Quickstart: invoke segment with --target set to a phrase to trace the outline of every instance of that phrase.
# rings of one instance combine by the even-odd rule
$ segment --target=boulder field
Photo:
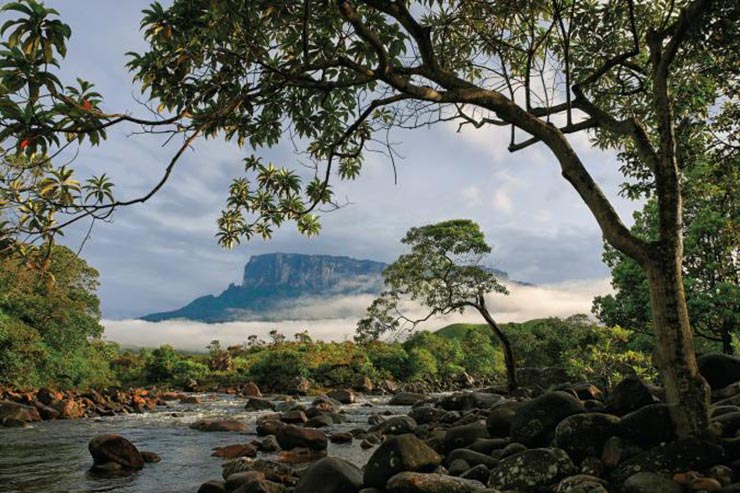
[[[585,382],[530,386],[511,394],[494,387],[439,396],[401,391],[391,398],[390,405],[412,406],[408,414],[391,416],[371,415],[366,427],[359,427],[350,433],[326,433],[317,425],[342,422],[341,403],[355,400],[345,391],[318,397],[307,407],[293,403],[265,404],[252,399],[246,407],[274,411],[260,417],[257,424],[258,439],[251,444],[260,452],[280,452],[275,461],[251,452],[223,464],[223,480],[212,480],[202,484],[198,493],[650,493],[690,493],[709,492],[740,493],[740,367],[738,357],[711,355],[698,358],[712,389],[713,436],[700,439],[678,439],[671,425],[669,409],[663,400],[663,390],[631,377],[609,390]],[[326,456],[327,444],[359,441],[362,447],[375,449],[363,468],[339,458]],[[549,372],[532,373],[540,379]],[[563,373],[551,369],[553,376]]]

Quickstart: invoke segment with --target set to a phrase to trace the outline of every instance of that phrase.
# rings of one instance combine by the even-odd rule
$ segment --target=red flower
[[[93,105],[92,104],[89,100],[85,99],[84,101],[83,99],[83,106],[85,110],[90,111],[93,109]]]
[[[30,141],[29,139],[25,139],[21,141],[19,145],[21,149],[24,149],[28,147],[30,143]]]

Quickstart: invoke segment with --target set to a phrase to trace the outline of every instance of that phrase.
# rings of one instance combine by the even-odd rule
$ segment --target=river
[[[249,442],[256,438],[254,421],[265,412],[246,412],[243,408],[246,400],[228,395],[201,395],[201,404],[183,404],[172,401],[168,407],[159,407],[155,412],[76,420],[40,422],[26,428],[0,428],[0,493],[133,492],[144,493],[197,492],[201,483],[211,479],[221,479],[221,466],[225,460],[210,456],[214,447]],[[88,442],[95,436],[109,433],[120,434],[133,442],[139,450],[156,452],[163,460],[159,463],[147,464],[144,469],[135,473],[115,476],[91,471],[92,459],[87,449]],[[354,428],[367,427],[368,415],[393,409],[394,414],[408,409],[386,406],[387,399],[370,397],[342,407],[348,418],[347,422],[323,431],[348,431]],[[226,417],[244,420],[250,424],[250,432],[244,434],[194,431],[188,426],[199,419]],[[329,444],[329,455],[344,458],[360,466],[366,463],[373,450],[363,450],[356,439],[352,444]],[[269,459],[269,454],[259,455]]]

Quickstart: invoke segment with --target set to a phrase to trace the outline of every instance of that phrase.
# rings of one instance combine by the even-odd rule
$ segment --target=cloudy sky
[[[323,231],[317,239],[301,238],[290,225],[268,242],[257,240],[227,252],[219,247],[214,240],[216,218],[225,199],[228,184],[241,170],[241,159],[252,152],[215,141],[198,143],[181,161],[168,185],[149,203],[118,211],[112,223],[96,225],[82,255],[101,272],[101,295],[105,319],[122,320],[179,307],[199,295],[218,292],[240,279],[243,266],[251,255],[275,251],[345,255],[391,262],[402,250],[398,239],[412,226],[453,218],[472,218],[480,224],[494,248],[493,263],[516,279],[566,291],[576,283],[582,311],[588,309],[592,295],[607,288],[608,271],[601,262],[601,236],[597,225],[577,195],[561,177],[557,163],[541,145],[513,154],[506,152],[508,132],[502,129],[456,131],[456,126],[441,126],[392,135],[403,158],[398,161],[398,185],[389,162],[378,156],[370,156],[359,180],[337,186],[338,197],[347,197],[353,204],[323,217]],[[149,2],[137,0],[47,0],[46,4],[57,8],[74,31],[63,73],[66,83],[79,76],[94,82],[105,98],[104,110],[147,116],[147,109],[136,100],[139,94],[124,66],[126,51],[142,51],[145,47],[138,29],[141,11]],[[135,197],[156,183],[173,151],[158,136],[132,135],[132,128],[114,128],[107,142],[95,149],[83,149],[75,163],[82,174],[108,172],[116,184],[119,198]],[[586,136],[575,136],[572,141],[628,223],[635,204],[616,197],[620,178],[614,156],[589,149]],[[262,154],[280,164],[295,162],[291,146],[282,146]],[[74,248],[80,245],[84,228],[68,233],[67,243]],[[551,307],[552,302],[543,300],[538,305]]]

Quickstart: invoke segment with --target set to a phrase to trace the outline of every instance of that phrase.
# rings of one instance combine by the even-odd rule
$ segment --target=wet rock
[[[197,492],[198,493],[225,493],[226,491],[225,486],[225,482],[216,480],[212,480],[206,482],[201,485]]]
[[[560,422],[567,417],[584,411],[583,405],[571,394],[560,391],[548,393],[525,403],[517,409],[511,423],[511,439],[530,447],[548,446],[554,435],[555,429]]]
[[[0,400],[0,423],[5,424],[5,423],[12,424],[12,422],[27,423],[42,421],[38,410],[35,407],[22,405],[15,402],[4,400]]]
[[[607,412],[619,416],[623,416],[636,410],[642,407],[656,403],[656,400],[646,384],[636,376],[629,376],[615,386],[607,400]]]
[[[482,464],[489,468],[493,468],[497,465],[498,461],[491,456],[463,448],[459,449],[456,449],[452,451],[446,456],[445,461],[446,464],[450,464],[456,460],[464,460],[470,467]]]
[[[319,428],[333,426],[334,422],[331,416],[326,414],[320,414],[313,417],[306,422],[305,426],[309,428]]]
[[[517,411],[525,402],[523,401],[507,400],[493,407],[490,412],[487,418],[486,425],[489,432],[492,437],[504,438],[509,436],[511,432],[511,424]]]
[[[485,484],[490,476],[490,470],[484,464],[480,464],[469,469],[460,475],[461,478],[475,480]]]
[[[335,399],[327,395],[322,394],[316,397],[312,402],[312,406],[321,411],[336,412],[341,410],[342,403]]]
[[[54,420],[59,418],[60,414],[56,409],[43,403],[38,400],[34,400],[32,403],[39,413],[39,414],[43,420]]]
[[[501,490],[529,490],[549,485],[556,482],[560,479],[575,472],[575,467],[566,452],[561,449],[553,448],[541,448],[528,450],[504,459],[492,470],[489,478],[488,485]]]
[[[653,404],[645,406],[622,417],[619,427],[620,429],[620,436],[637,444],[644,448],[650,448],[666,442],[672,441],[676,439],[676,435],[670,413],[669,408],[667,404]]]
[[[328,457],[320,460],[309,467],[295,488],[295,493],[356,493],[363,487],[363,473],[359,468],[345,460],[333,457]]]
[[[248,429],[247,424],[241,421],[232,419],[223,419],[219,420],[200,420],[195,422],[190,425],[190,428],[200,431],[209,432],[246,432]]]
[[[612,436],[604,444],[601,454],[601,461],[604,467],[608,469],[611,469],[617,466],[623,457],[623,443],[621,438],[617,436]]]
[[[265,399],[253,398],[248,399],[248,400],[245,406],[245,410],[250,411],[275,411],[275,405],[271,402]]]
[[[261,451],[266,452],[272,452],[279,451],[280,447],[275,436],[273,435],[268,435],[259,443],[259,447]]]
[[[463,392],[452,394],[441,399],[437,405],[443,409],[450,411],[464,411],[474,409],[488,409],[504,400],[504,397],[498,394],[478,392]]]
[[[257,453],[256,447],[250,444],[233,444],[226,446],[213,448],[214,451],[211,456],[227,459],[235,459],[241,457],[256,457]]]
[[[417,426],[417,424],[410,416],[394,416],[371,427],[369,431],[372,433],[377,433],[387,435],[397,435],[409,433],[413,433]]]
[[[452,476],[459,476],[471,468],[470,464],[468,464],[465,460],[461,459],[456,459],[449,462],[448,468],[448,473]]]
[[[708,353],[697,358],[697,362],[700,372],[712,389],[720,389],[728,386],[740,380],[740,358],[734,356],[718,353]]]
[[[456,449],[465,447],[473,443],[479,439],[486,439],[490,438],[487,428],[483,422],[478,421],[467,425],[451,427],[447,430],[444,437],[444,450],[449,451]]]
[[[281,414],[280,419],[282,422],[290,424],[300,424],[307,423],[308,419],[306,415],[302,410],[298,409],[287,411]]]
[[[265,479],[265,474],[260,471],[253,470],[249,471],[238,472],[230,475],[226,478],[225,487],[226,491],[232,492],[233,491],[248,483]]]
[[[580,474],[565,478],[558,483],[555,493],[608,493],[606,481],[593,475]]]
[[[712,421],[720,426],[723,437],[731,438],[737,435],[738,430],[740,430],[740,412],[733,412],[731,413],[726,413],[714,418]]]
[[[638,472],[627,478],[621,488],[622,493],[681,493],[683,488],[669,479],[653,472]]]
[[[201,401],[200,397],[196,396],[185,396],[180,399],[180,403],[185,404],[199,404],[202,402]]]
[[[252,397],[262,397],[262,393],[256,383],[252,382],[249,382],[243,386],[241,390],[241,394],[245,396]]]
[[[302,464],[315,462],[327,456],[327,450],[317,450],[301,447],[296,447],[289,450],[280,451],[276,459],[279,462],[289,464]]]
[[[353,441],[353,437],[351,433],[334,432],[330,435],[329,439],[331,443],[340,444],[350,443]]]
[[[141,455],[145,463],[156,463],[161,462],[161,458],[157,453],[150,451],[140,451]]]
[[[651,449],[622,462],[611,474],[612,479],[618,483],[623,483],[632,475],[639,472],[648,472],[664,474],[670,474],[690,470],[697,470],[712,466],[721,462],[723,457],[723,450],[721,446],[707,441],[691,439],[684,439],[665,444]]]
[[[393,406],[411,406],[419,402],[426,400],[426,395],[418,393],[408,392],[400,392],[396,394],[389,400],[388,405]]]
[[[510,443],[508,439],[496,438],[490,439],[478,439],[474,442],[466,447],[469,449],[485,454],[490,455],[493,451],[500,450],[507,446]]]
[[[364,486],[383,488],[391,477],[402,472],[431,472],[442,463],[442,457],[425,443],[412,434],[407,434],[390,437],[378,447],[370,458],[365,468],[364,477]]]
[[[281,448],[285,450],[289,450],[298,447],[314,450],[325,450],[328,445],[328,439],[324,433],[316,430],[301,428],[291,425],[283,428],[276,433],[276,438]]]
[[[90,453],[93,459],[93,467],[104,469],[141,469],[144,465],[144,460],[141,453],[130,441],[119,435],[111,434],[97,436],[89,442],[88,447]]]
[[[374,385],[372,381],[369,377],[365,376],[359,376],[353,385],[353,389],[356,391],[366,393],[372,392],[374,389]]]
[[[350,404],[354,403],[356,396],[352,390],[344,389],[337,389],[332,391],[327,394],[327,396],[343,404]]]
[[[412,472],[402,472],[391,477],[387,483],[385,490],[388,493],[473,493],[481,490],[485,487],[481,482],[474,480],[454,477],[442,474],[427,474]]]
[[[556,428],[554,438],[554,446],[565,450],[575,463],[579,463],[586,457],[590,456],[595,457],[600,455],[605,442],[612,436],[617,433],[620,419],[613,415],[598,413],[583,413],[570,416],[561,421]]]

